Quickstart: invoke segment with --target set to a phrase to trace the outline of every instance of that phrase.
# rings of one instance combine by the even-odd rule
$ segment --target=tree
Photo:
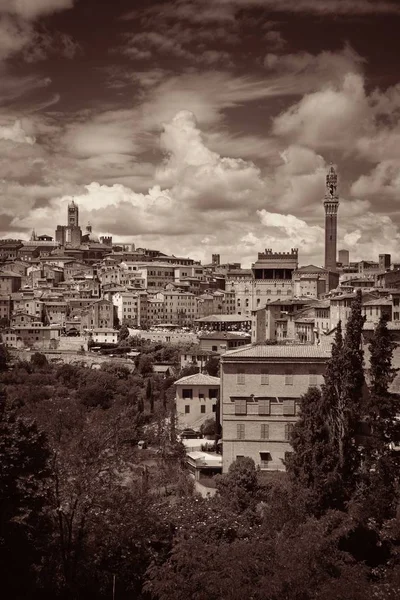
[[[150,408],[150,412],[153,413],[154,411],[154,396],[152,382],[151,378],[147,378],[146,393],[146,399],[149,404]]]
[[[254,461],[248,457],[244,457],[233,462],[230,466],[227,474],[216,476],[216,483],[218,494],[228,506],[239,512],[254,508],[258,498],[259,487],[257,473]]]
[[[307,503],[310,511],[317,514],[330,506],[340,506],[343,501],[340,477],[337,467],[337,455],[333,446],[327,416],[329,409],[324,403],[326,399],[318,388],[311,388],[300,398],[300,411],[299,418],[293,429],[291,440],[293,451],[286,462],[287,471],[294,486],[299,486],[307,490]]]
[[[376,327],[369,346],[370,356],[370,372],[369,393],[367,397],[365,415],[365,434],[363,438],[363,481],[354,499],[364,518],[373,518],[381,523],[385,520],[394,516],[399,496],[399,478],[400,458],[397,452],[393,452],[393,445],[400,444],[400,423],[397,417],[400,412],[400,399],[398,395],[390,393],[389,389],[397,371],[392,366],[392,356],[395,345],[387,327],[387,318],[383,315]]]
[[[355,299],[352,304],[352,309],[347,323],[345,336],[342,344],[339,336],[336,346],[332,352],[332,356],[328,364],[323,389],[323,405],[328,408],[327,418],[329,423],[331,440],[333,451],[337,453],[337,466],[334,467],[340,477],[343,500],[351,496],[356,486],[361,462],[361,454],[357,436],[359,432],[364,410],[365,390],[365,385],[363,364],[362,333],[365,318],[362,314],[361,291],[358,291]]]
[[[219,377],[220,361],[219,357],[215,356],[210,356],[204,366],[203,371],[207,374],[214,377]]]
[[[38,370],[42,369],[48,365],[47,357],[43,354],[38,352],[35,352],[31,357],[31,362],[33,366],[34,369],[38,369]]]
[[[209,436],[215,436],[216,432],[216,419],[213,417],[208,417],[200,427],[200,431],[202,435]]]
[[[337,327],[331,357],[327,364],[322,395],[317,391],[310,391],[302,398],[300,419],[294,428],[293,435],[294,454],[288,462],[289,474],[309,491],[314,511],[318,514],[330,508],[342,509],[353,493],[359,480],[361,460],[361,451],[358,441],[358,436],[363,415],[365,394],[362,342],[362,331],[364,320],[361,309],[361,293],[358,293],[354,302],[343,340],[340,321]]]
[[[46,485],[49,474],[49,458],[50,454],[45,434],[39,431],[35,423],[20,419],[15,410],[8,407],[4,394],[0,399],[0,562],[2,566],[2,586],[10,598],[30,597],[31,590],[35,587],[35,567],[38,568],[45,552],[45,536],[47,527],[44,511],[46,504]]]
[[[130,334],[129,335],[129,330],[127,325],[123,323],[118,332],[118,341],[120,345],[122,343],[120,342],[125,342],[128,338]]]
[[[9,355],[6,348],[3,344],[0,344],[0,372],[6,371],[9,359]]]

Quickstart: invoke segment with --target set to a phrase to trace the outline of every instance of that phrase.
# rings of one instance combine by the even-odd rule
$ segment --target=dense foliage
[[[293,453],[288,462],[288,473],[260,473],[249,457],[233,462],[227,474],[215,478],[216,496],[204,499],[193,493],[193,485],[183,465],[183,447],[176,442],[172,379],[163,379],[151,372],[154,361],[176,362],[172,349],[145,345],[134,372],[110,362],[95,371],[79,365],[52,365],[37,354],[31,363],[18,362],[10,369],[5,355],[0,380],[0,558],[3,569],[2,589],[9,599],[102,600],[107,598],[149,600],[337,600],[363,600],[367,598],[390,600],[400,597],[400,544],[399,463],[392,443],[400,440],[397,420],[398,400],[389,390],[394,374],[391,364],[393,348],[385,321],[381,321],[370,344],[371,365],[366,386],[362,372],[361,315],[357,302],[344,337],[339,325],[323,389],[311,388],[302,399],[300,416],[292,437]],[[140,451],[136,442],[145,439],[152,448]]]

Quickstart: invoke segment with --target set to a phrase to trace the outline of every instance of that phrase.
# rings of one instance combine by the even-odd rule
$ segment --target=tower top
[[[331,164],[329,170],[326,176],[326,186],[325,199],[330,201],[334,200],[338,201],[339,198],[337,190],[337,183],[338,179],[337,174],[334,167],[332,163]]]
[[[69,204],[69,208],[75,208],[76,206],[75,201],[74,203],[74,199],[73,198]]]

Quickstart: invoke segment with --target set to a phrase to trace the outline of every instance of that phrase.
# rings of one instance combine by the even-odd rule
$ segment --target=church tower
[[[79,209],[77,205],[75,203],[73,199],[70,204],[69,202],[68,209],[68,227],[77,227],[79,224],[78,220],[79,218]]]
[[[337,251],[337,216],[339,204],[339,197],[337,191],[337,174],[332,164],[326,177],[326,190],[324,199],[325,219],[325,269],[332,271],[336,271]]]

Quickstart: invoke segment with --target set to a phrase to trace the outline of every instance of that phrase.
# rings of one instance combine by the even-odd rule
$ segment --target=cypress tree
[[[400,421],[396,418],[400,411],[400,397],[396,394],[390,393],[389,388],[394,379],[396,370],[392,368],[392,356],[395,345],[388,330],[386,316],[382,316],[376,328],[369,346],[370,356],[369,385],[369,393],[366,405],[365,418],[367,429],[364,446],[364,478],[363,485],[356,501],[362,500],[364,514],[381,522],[386,519],[394,517],[398,498],[399,475],[400,459],[399,452],[393,451],[393,444],[400,445]]]
[[[364,410],[364,382],[362,336],[364,318],[362,314],[361,293],[357,293],[347,325],[344,340],[342,334],[340,321],[337,327],[331,355],[327,365],[322,391],[310,390],[301,400],[300,418],[293,431],[292,442],[294,453],[288,463],[289,475],[307,490],[313,505],[311,509],[316,513],[321,513],[330,508],[343,509],[356,488],[359,476],[361,460],[361,453],[357,437]]]
[[[356,485],[356,475],[359,469],[361,456],[357,441],[357,437],[363,413],[364,387],[363,351],[362,346],[362,332],[365,318],[362,314],[362,302],[361,291],[358,291],[355,299],[352,304],[352,310],[346,327],[346,331],[343,343],[341,356],[332,356],[331,362],[334,362],[333,369],[336,382],[331,379],[326,380],[323,393],[331,399],[332,404],[330,414],[333,442],[337,448],[338,456],[338,465],[344,485],[349,494]]]
[[[342,393],[343,345],[341,323],[339,322],[336,331],[334,341],[332,345],[332,355],[327,365],[324,389],[309,388],[308,392],[300,398],[300,411],[299,418],[293,430],[291,442],[294,451],[287,461],[287,471],[294,484],[299,485],[307,491],[310,511],[318,514],[331,507],[341,507],[343,500],[343,493],[338,466],[338,452],[333,433],[333,420],[332,412]]]

